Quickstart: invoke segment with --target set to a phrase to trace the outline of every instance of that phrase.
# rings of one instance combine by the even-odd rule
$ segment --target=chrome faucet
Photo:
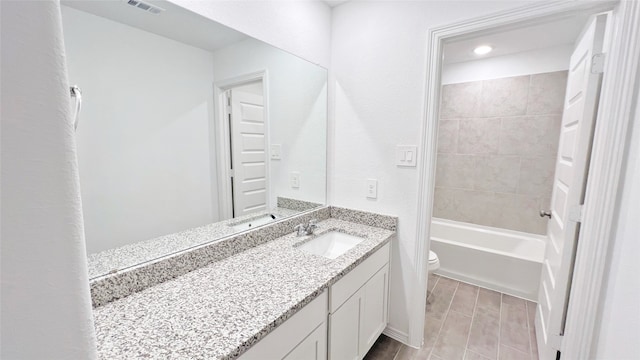
[[[317,227],[317,225],[318,219],[310,219],[306,227],[306,235],[311,235]]]
[[[318,220],[316,219],[311,219],[306,225],[302,224],[299,224],[294,227],[294,229],[297,233],[297,237],[298,236],[312,235],[314,230],[317,228],[317,224]]]

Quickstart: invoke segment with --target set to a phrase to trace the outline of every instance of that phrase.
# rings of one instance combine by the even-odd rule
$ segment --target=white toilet
[[[429,253],[428,272],[431,273],[439,269],[440,265],[439,259],[436,253],[432,251],[429,251]]]

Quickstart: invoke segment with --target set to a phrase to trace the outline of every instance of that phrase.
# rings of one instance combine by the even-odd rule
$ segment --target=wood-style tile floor
[[[424,332],[425,336],[424,346],[420,349],[413,349],[383,335],[378,340],[366,356],[365,360],[489,360],[537,360],[538,356],[534,328],[535,303],[504,294],[435,275],[430,275]]]

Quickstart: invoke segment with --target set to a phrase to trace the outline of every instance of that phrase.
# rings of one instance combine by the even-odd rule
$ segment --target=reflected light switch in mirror
[[[300,186],[300,173],[298,172],[291,172],[290,179],[290,183],[292,188],[299,188]]]
[[[398,145],[396,151],[396,166],[412,167],[416,167],[417,163],[417,146],[409,145],[411,146],[402,145]]]
[[[271,160],[281,160],[281,144],[272,144],[270,147],[270,156]]]

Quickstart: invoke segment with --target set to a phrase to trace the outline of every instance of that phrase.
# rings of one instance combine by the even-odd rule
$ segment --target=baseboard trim
[[[409,344],[408,337],[409,337],[407,333],[401,331],[388,326],[389,327],[386,327],[382,333],[383,334],[408,346],[410,346]]]
[[[537,297],[533,296],[522,291],[494,282],[472,277],[452,271],[440,268],[440,269],[434,272],[434,274],[450,279],[484,288],[520,298],[537,303],[538,301]]]

